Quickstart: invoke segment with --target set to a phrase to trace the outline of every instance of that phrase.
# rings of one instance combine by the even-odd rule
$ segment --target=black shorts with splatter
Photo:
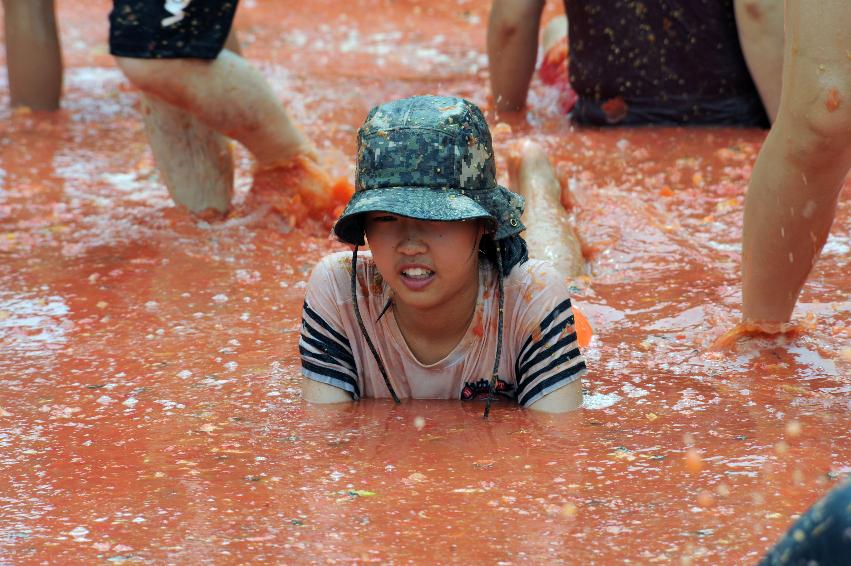
[[[184,58],[215,59],[223,48],[231,28],[238,0],[113,0],[113,9],[109,16],[110,26],[109,42],[111,55],[122,57],[151,59],[164,58]]]

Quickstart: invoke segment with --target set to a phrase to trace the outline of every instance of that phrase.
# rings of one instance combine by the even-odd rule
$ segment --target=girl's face
[[[483,228],[479,221],[457,221],[451,222],[418,220],[383,212],[377,212],[366,215],[366,234],[374,261],[383,278],[395,292],[394,301],[418,309],[428,309],[443,305],[455,304],[456,300],[478,296],[478,247]]]

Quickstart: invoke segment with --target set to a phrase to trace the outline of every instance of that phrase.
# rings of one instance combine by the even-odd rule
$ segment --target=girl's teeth
[[[430,276],[433,272],[429,270],[422,268],[411,268],[409,269],[403,270],[403,275],[413,278],[422,278]]]

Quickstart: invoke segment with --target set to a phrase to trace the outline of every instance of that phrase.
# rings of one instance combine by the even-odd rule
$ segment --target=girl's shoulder
[[[524,335],[528,328],[552,317],[554,312],[560,312],[570,309],[570,284],[567,277],[562,274],[549,262],[540,260],[530,259],[525,263],[515,266],[504,281],[505,305],[507,316],[514,323],[506,323],[517,327]]]
[[[347,251],[342,251],[329,254],[323,257],[315,266],[308,286],[327,286],[350,293],[352,268],[352,253]],[[358,253],[357,270],[357,278],[362,286],[368,281],[372,281],[379,276],[370,252],[366,251]]]
[[[512,287],[544,289],[549,288],[562,289],[566,290],[568,286],[566,277],[555,269],[552,263],[544,260],[530,259],[525,262],[514,267],[504,281],[504,286],[507,288]]]

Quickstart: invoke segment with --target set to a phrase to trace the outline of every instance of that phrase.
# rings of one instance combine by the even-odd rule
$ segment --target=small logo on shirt
[[[169,27],[178,23],[183,20],[185,16],[184,9],[188,7],[192,0],[166,0],[164,6],[165,10],[172,15],[161,20],[162,27]]]
[[[489,380],[482,379],[475,382],[466,382],[462,390],[461,396],[461,400],[466,401],[471,400],[484,399],[487,397],[489,386]],[[495,394],[509,399],[513,400],[515,396],[515,389],[513,385],[498,378],[496,382],[495,390]]]

